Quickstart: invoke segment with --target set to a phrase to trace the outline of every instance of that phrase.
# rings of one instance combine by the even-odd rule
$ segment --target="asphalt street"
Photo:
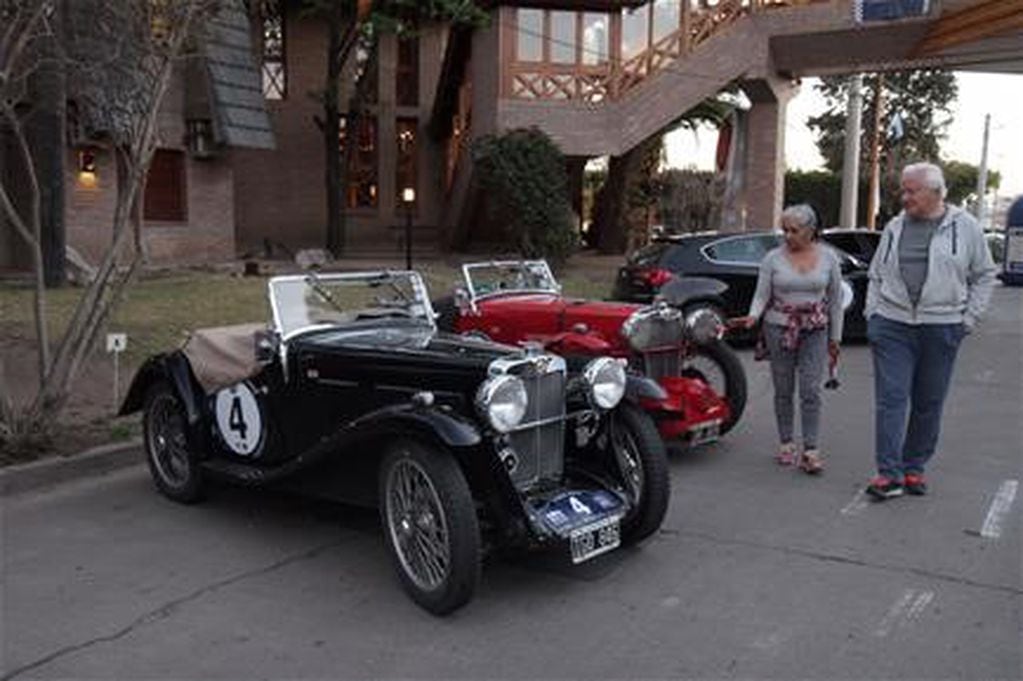
[[[739,428],[716,445],[672,456],[673,499],[662,530],[638,549],[615,552],[573,570],[538,556],[489,560],[475,601],[446,619],[431,617],[406,598],[392,572],[374,513],[234,488],[216,490],[204,505],[179,506],[155,494],[143,466],[7,498],[3,501],[2,678],[235,679],[268,678],[659,678],[968,679],[1021,678],[1021,480],[1023,476],[1023,289],[998,288],[986,324],[964,342],[950,395],[941,447],[929,471],[932,494],[872,505],[860,492],[872,470],[872,370],[867,346],[845,346],[840,390],[827,394],[822,438],[828,470],[818,479],[773,465],[774,431],[768,368],[741,351],[749,373],[750,403]]]

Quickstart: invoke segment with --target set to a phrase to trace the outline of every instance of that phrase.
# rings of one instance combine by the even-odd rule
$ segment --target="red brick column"
[[[788,80],[772,79],[747,82],[741,85],[754,104],[748,114],[745,175],[745,231],[756,231],[773,229],[779,225],[784,195],[785,149],[785,119],[787,103],[797,89]]]

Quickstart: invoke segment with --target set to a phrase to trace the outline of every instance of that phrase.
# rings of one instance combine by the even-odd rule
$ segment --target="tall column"
[[[752,102],[752,107],[748,113],[746,154],[745,193],[746,219],[744,229],[748,231],[770,230],[778,227],[784,198],[785,148],[785,116],[787,104],[797,88],[788,81],[777,79],[744,82],[741,86]]]
[[[860,138],[862,107],[862,74],[856,74],[850,78],[850,84],[845,131],[841,196],[840,226],[845,229],[857,227],[859,174]]]

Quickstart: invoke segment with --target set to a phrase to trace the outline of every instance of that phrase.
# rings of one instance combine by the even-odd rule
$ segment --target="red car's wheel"
[[[719,395],[723,396],[729,407],[730,416],[721,426],[721,434],[727,433],[735,426],[742,414],[747,400],[747,384],[745,372],[740,360],[732,348],[721,339],[705,344],[694,346],[691,354],[686,360],[682,375],[688,377],[700,378],[713,388]]]

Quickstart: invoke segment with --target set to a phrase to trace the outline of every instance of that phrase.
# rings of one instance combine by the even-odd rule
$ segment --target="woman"
[[[808,204],[787,207],[782,214],[783,245],[769,252],[761,263],[756,291],[747,316],[736,320],[736,325],[750,328],[762,320],[762,335],[767,347],[775,393],[775,412],[780,444],[776,459],[777,464],[788,466],[795,464],[807,474],[818,474],[824,469],[818,446],[821,384],[827,362],[837,363],[842,332],[843,315],[841,277],[839,261],[833,250],[818,243],[818,227],[816,213]],[[793,439],[794,397],[797,375],[799,388],[803,451],[798,453]]]

